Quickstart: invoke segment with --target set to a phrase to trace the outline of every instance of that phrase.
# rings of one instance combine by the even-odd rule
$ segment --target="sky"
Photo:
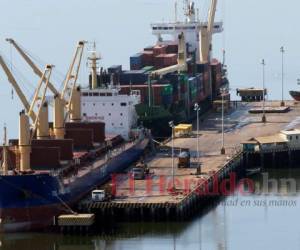
[[[154,43],[156,39],[151,33],[149,23],[162,20],[169,21],[174,20],[174,0],[60,0],[0,0],[0,52],[20,73],[18,79],[26,94],[30,98],[38,81],[32,72],[5,40],[5,38],[12,37],[32,54],[41,64],[50,63],[55,65],[54,81],[58,87],[70,63],[77,40],[95,41],[102,58],[100,64],[105,67],[116,64],[121,64],[128,68],[129,56]],[[271,0],[219,0],[216,20],[223,20],[225,30],[223,34],[215,35],[213,42],[214,56],[222,59],[222,49],[226,49],[226,62],[228,68],[232,91],[239,87],[262,86],[262,71],[261,60],[266,59],[266,84],[269,91],[269,99],[281,99],[281,58],[280,47],[284,46],[286,50],[284,57],[285,75],[285,98],[289,98],[288,91],[292,89],[297,89],[296,79],[300,77],[299,73],[300,39],[297,28],[297,19],[300,2],[296,0],[277,1]],[[1,69],[0,72],[0,102],[1,108],[0,128],[5,123],[8,127],[9,137],[16,137],[18,133],[18,112],[23,108],[16,95],[12,100],[11,87]],[[200,10],[200,19],[206,19],[209,0],[196,0],[196,5]],[[79,79],[82,85],[86,84],[88,70],[84,62]]]

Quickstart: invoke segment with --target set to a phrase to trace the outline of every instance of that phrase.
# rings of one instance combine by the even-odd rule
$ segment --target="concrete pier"
[[[172,144],[170,140],[152,158],[145,159],[151,174],[144,180],[133,180],[128,172],[121,175],[115,176],[113,183],[116,191],[114,200],[106,202],[94,202],[87,198],[80,205],[81,211],[94,213],[98,218],[107,220],[112,213],[115,220],[138,221],[184,220],[189,218],[199,210],[211,205],[213,201],[231,191],[225,181],[238,181],[245,173],[246,167],[266,166],[266,162],[275,168],[279,162],[288,159],[289,163],[297,161],[297,153],[289,152],[254,154],[243,154],[241,143],[253,137],[272,135],[282,130],[300,127],[300,105],[292,101],[285,103],[290,107],[290,111],[280,114],[272,113],[267,115],[267,123],[262,123],[261,114],[250,114],[249,110],[261,107],[261,102],[245,103],[238,103],[236,109],[230,111],[225,117],[225,155],[221,154],[222,142],[222,132],[220,114],[212,112],[205,117],[200,125],[199,139],[200,143],[200,158],[198,163],[196,156],[197,140],[196,130],[193,131],[194,136],[175,138],[174,143],[177,152],[181,149],[189,149],[191,157],[191,168],[177,168],[177,158],[175,159],[174,180],[175,190],[173,186],[171,148]],[[266,106],[270,108],[280,106],[280,102],[267,102]],[[200,175],[195,166],[202,166]]]

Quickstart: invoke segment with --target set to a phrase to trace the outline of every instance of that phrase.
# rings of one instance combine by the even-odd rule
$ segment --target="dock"
[[[95,221],[95,215],[93,214],[64,214],[57,217],[57,224],[59,228],[60,228],[62,232],[70,232],[75,231],[84,232],[88,232],[89,230],[93,225]]]
[[[103,202],[94,202],[88,197],[79,204],[80,211],[92,213],[103,219],[113,218],[117,220],[126,220],[130,221],[139,220],[151,221],[172,220],[183,220],[189,218],[198,211],[224,195],[220,192],[213,192],[216,182],[220,186],[223,182],[232,177],[238,180],[245,175],[246,157],[241,143],[255,137],[270,136],[284,130],[300,127],[300,105],[289,100],[286,104],[289,108],[287,112],[279,114],[273,113],[267,114],[267,119],[264,124],[261,118],[262,114],[250,114],[249,110],[261,107],[261,102],[239,103],[225,115],[225,155],[221,154],[222,140],[222,132],[220,114],[213,112],[207,115],[200,124],[199,137],[200,160],[197,159],[197,131],[193,129],[193,136],[178,137],[173,140],[177,151],[181,149],[189,149],[191,156],[191,168],[177,168],[177,158],[175,158],[174,189],[173,188],[172,162],[171,151],[172,141],[170,140],[163,146],[163,150],[158,149],[156,155],[148,158],[146,163],[150,170],[150,175],[144,180],[133,180],[128,172],[114,177],[112,184],[115,188],[115,199]],[[280,107],[280,102],[266,102],[266,107]]]

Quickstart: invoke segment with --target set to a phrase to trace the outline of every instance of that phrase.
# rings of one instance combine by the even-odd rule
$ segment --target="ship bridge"
[[[157,36],[157,43],[159,44],[163,44],[164,42],[163,36],[167,35],[171,36],[174,42],[178,42],[178,38],[179,34],[184,33],[186,42],[189,44],[189,50],[191,51],[195,51],[195,50],[199,51],[199,34],[200,30],[202,27],[207,28],[208,26],[208,22],[177,22],[165,23],[161,22],[163,23],[155,23],[151,24],[152,32],[152,34]],[[214,22],[213,34],[222,33],[223,31],[223,22]],[[199,60],[198,53],[197,55],[197,60]]]
[[[155,23],[151,24],[152,34],[155,35],[159,36],[164,35],[173,35],[179,34],[184,31],[193,31],[199,33],[201,27],[207,28],[208,26],[208,22],[196,22],[192,23],[188,22],[177,22],[175,23]],[[213,33],[222,33],[223,31],[223,22],[215,22],[214,25]]]

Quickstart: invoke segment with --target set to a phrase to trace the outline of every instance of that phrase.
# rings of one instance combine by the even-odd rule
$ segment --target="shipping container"
[[[148,80],[148,73],[144,70],[132,70],[130,71],[125,71],[120,74],[120,84],[123,85],[133,84],[134,85],[139,84],[143,84],[147,82]]]
[[[154,65],[156,69],[164,68],[172,65],[176,65],[177,63],[177,55],[175,54],[161,54],[157,56],[155,56],[154,61]]]
[[[166,49],[166,53],[169,54],[178,54],[178,44],[176,43],[172,43],[174,44],[168,44]]]
[[[196,68],[197,68],[196,72],[197,70],[197,73],[201,73],[208,72],[209,70],[209,64],[207,63],[197,63]]]
[[[163,105],[163,99],[165,95],[165,102],[169,104],[171,98],[171,103],[173,94],[171,90],[172,89],[173,89],[171,85],[169,84],[156,84],[152,83],[151,93],[152,99],[152,104],[155,105]],[[136,85],[132,86],[128,85],[121,85],[121,94],[126,94],[128,95],[131,91],[132,90],[139,90],[141,93],[141,102],[145,104],[149,104],[149,92],[148,85],[144,84],[146,85]]]
[[[138,70],[142,68],[143,66],[143,53],[138,53],[130,57],[130,69],[133,70]]]
[[[146,72],[150,72],[156,69],[155,68],[154,66],[146,66],[143,68],[141,69],[144,70]]]
[[[154,46],[148,46],[144,48],[144,51],[153,51]]]
[[[155,56],[157,56],[161,54],[166,54],[166,52],[167,46],[165,45],[156,45],[156,47],[155,45],[153,49],[154,55]]]
[[[144,51],[143,54],[143,66],[150,66],[154,65],[154,52],[152,51]]]
[[[108,69],[108,73],[111,74],[120,74],[122,71],[122,65],[112,65],[114,66],[110,66]]]

